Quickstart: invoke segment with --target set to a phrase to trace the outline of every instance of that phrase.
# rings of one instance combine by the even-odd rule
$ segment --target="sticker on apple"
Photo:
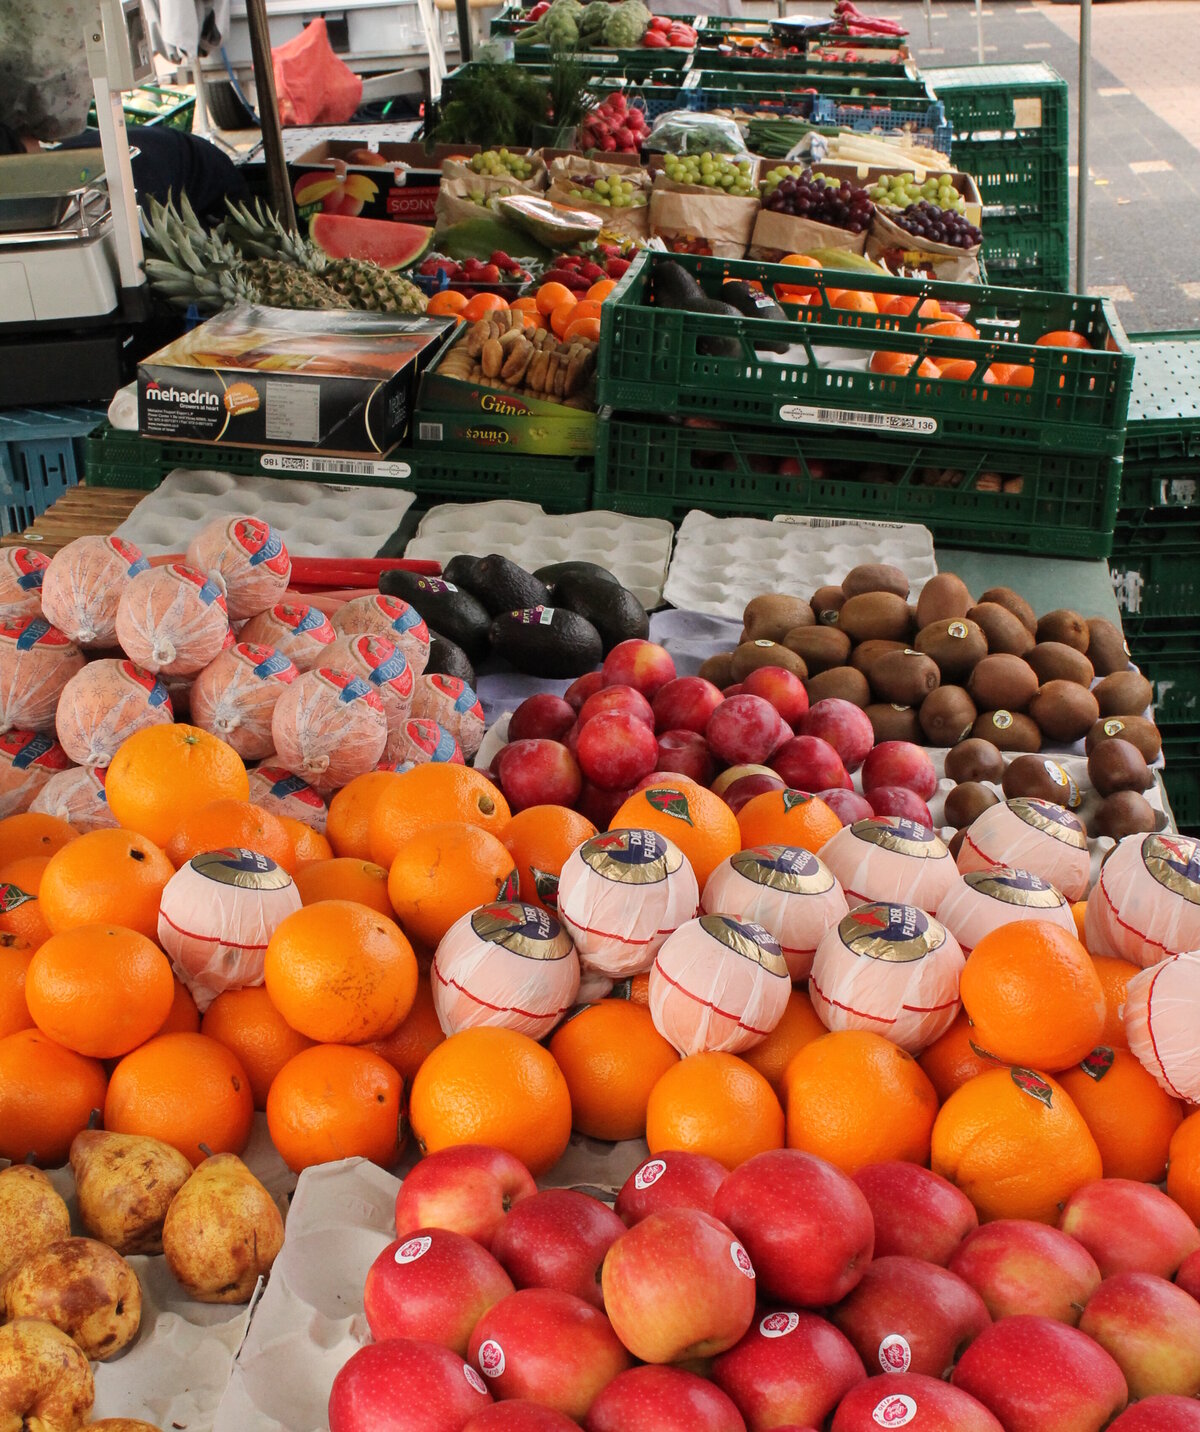
[[[900,1334],[892,1334],[884,1337],[879,1346],[878,1353],[878,1361],[884,1373],[903,1373],[909,1370],[912,1359],[911,1349],[906,1339]]]
[[[916,1416],[918,1409],[914,1400],[906,1395],[900,1394],[885,1398],[876,1405],[872,1412],[872,1419],[877,1425],[887,1428],[896,1428],[908,1425]]]
[[[648,1161],[639,1168],[634,1179],[635,1189],[644,1190],[650,1187],[660,1179],[666,1171],[666,1162],[658,1158]]]
[[[482,1373],[489,1378],[496,1378],[503,1374],[505,1367],[505,1357],[501,1345],[494,1339],[488,1338],[480,1346],[478,1352],[478,1359]]]
[[[739,1242],[735,1241],[730,1243],[730,1255],[734,1265],[743,1275],[752,1280],[756,1277],[755,1271],[749,1255]]]
[[[483,1395],[488,1396],[488,1390],[483,1380],[477,1372],[469,1364],[464,1364],[463,1368],[465,1379],[472,1388]]]
[[[416,1261],[429,1251],[432,1241],[428,1235],[408,1239],[397,1248],[394,1258],[396,1263],[403,1266]]]
[[[794,1311],[778,1311],[764,1317],[760,1322],[759,1327],[760,1334],[765,1338],[774,1339],[788,1335],[795,1331],[799,1324],[799,1315]]]

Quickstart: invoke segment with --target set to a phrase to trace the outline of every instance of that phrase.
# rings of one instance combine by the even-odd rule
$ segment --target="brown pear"
[[[83,1130],[73,1139],[69,1157],[75,1177],[80,1215],[87,1233],[125,1255],[162,1252],[162,1226],[171,1200],[191,1175],[192,1163],[172,1146],[153,1138],[95,1130]]]
[[[10,1432],[76,1432],[86,1421],[94,1402],[93,1375],[86,1356],[75,1343],[55,1326],[41,1319],[20,1318],[0,1327],[0,1428]]]
[[[259,1277],[268,1272],[284,1241],[283,1217],[268,1191],[236,1155],[224,1153],[205,1158],[172,1201],[163,1228],[163,1249],[169,1269],[192,1298],[205,1303],[237,1303],[249,1300]]]
[[[28,1165],[14,1165],[0,1171],[0,1227],[4,1235],[0,1243],[0,1287],[8,1275],[28,1256],[49,1244],[70,1236],[70,1215],[66,1204],[42,1171]]]
[[[105,1360],[129,1344],[137,1334],[141,1313],[141,1289],[135,1272],[120,1255],[103,1243],[87,1238],[65,1238],[26,1258],[10,1277],[3,1290],[3,1302],[8,1318],[35,1317],[52,1323],[71,1338],[91,1360]]]

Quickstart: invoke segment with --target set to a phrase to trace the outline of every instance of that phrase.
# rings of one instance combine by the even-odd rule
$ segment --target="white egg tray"
[[[192,537],[215,517],[249,515],[267,522],[278,532],[293,557],[371,558],[381,553],[415,499],[412,492],[202,470],[176,469],[138,504],[116,532],[152,556],[184,551]]]
[[[470,504],[442,504],[427,512],[403,555],[408,558],[434,559],[445,565],[456,554],[482,556],[497,552],[531,571],[548,564],[571,560],[591,561],[606,568],[650,610],[661,603],[671,555],[673,527],[663,519],[635,518],[608,511],[592,511],[561,516],[547,514],[538,504],[500,500]]]
[[[664,591],[665,599],[675,608],[737,620],[750,599],[765,592],[791,592],[809,595],[823,585],[837,585],[855,565],[876,562],[897,566],[908,576],[913,597],[937,570],[931,531],[918,524],[859,522],[851,519],[781,516],[773,520],[714,517],[699,511],[689,511],[680,527]]]

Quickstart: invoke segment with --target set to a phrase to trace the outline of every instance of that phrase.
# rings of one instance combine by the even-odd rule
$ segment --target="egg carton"
[[[500,500],[470,504],[442,504],[427,512],[404,554],[407,558],[435,559],[444,565],[458,554],[481,556],[497,552],[531,571],[552,563],[573,560],[591,561],[606,568],[650,610],[660,605],[671,556],[673,527],[663,519],[635,518],[608,511],[591,511],[562,516],[548,515],[538,504]]]
[[[680,527],[663,594],[673,607],[713,616],[739,619],[746,604],[755,596],[768,592],[810,594],[823,585],[838,585],[850,569],[864,563],[888,563],[906,572],[914,598],[924,583],[938,572],[931,531],[920,524],[881,523],[824,517],[778,516],[774,521],[746,518],[720,518],[698,511],[689,511]]]
[[[250,515],[269,523],[280,535],[292,556],[303,557],[373,558],[381,554],[414,501],[414,493],[390,489],[233,474],[219,471],[176,469],[138,504],[115,534],[135,543],[147,556],[183,552],[194,535],[216,517]]]

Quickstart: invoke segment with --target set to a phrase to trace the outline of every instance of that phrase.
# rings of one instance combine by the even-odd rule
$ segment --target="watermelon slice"
[[[370,261],[385,269],[394,270],[406,268],[420,259],[430,245],[433,232],[429,227],[394,221],[370,219],[318,212],[309,219],[309,239],[331,259],[351,258]]]

